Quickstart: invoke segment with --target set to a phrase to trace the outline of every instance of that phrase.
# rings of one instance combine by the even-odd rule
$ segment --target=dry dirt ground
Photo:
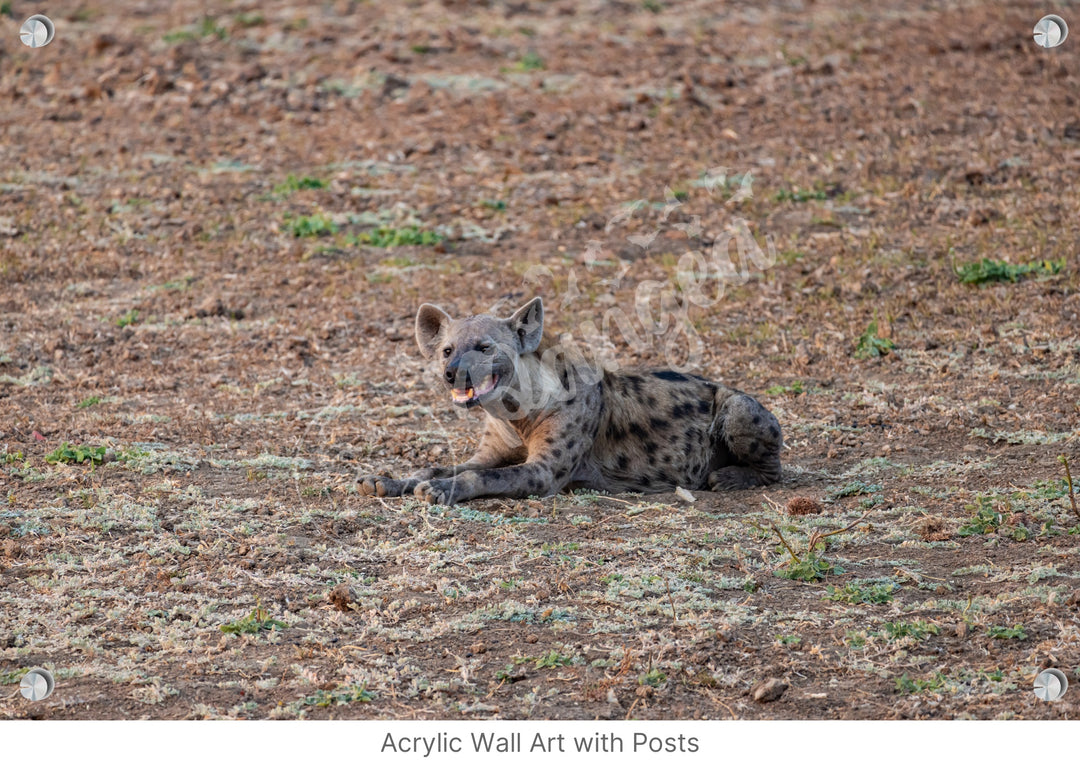
[[[1079,474],[1080,343],[1076,213],[1080,208],[1080,40],[1048,52],[1034,47],[1030,30],[1045,10],[1040,3],[804,2],[480,2],[88,2],[56,17],[57,39],[37,51],[18,43],[20,20],[41,9],[15,0],[0,7],[0,717],[13,718],[1075,718],[1080,690],[1047,704],[1030,691],[1039,669],[1056,665],[1080,685],[1080,523],[1061,458]],[[410,336],[418,303],[437,300],[455,314],[509,309],[541,293],[551,326],[590,342],[606,327],[617,362],[686,365],[759,395],[782,421],[787,439],[783,485],[744,493],[646,496],[581,492],[540,500],[482,500],[451,508],[360,496],[358,478],[467,456],[480,424],[430,387]],[[37,664],[56,672],[57,692],[34,704],[18,695],[20,676]]]

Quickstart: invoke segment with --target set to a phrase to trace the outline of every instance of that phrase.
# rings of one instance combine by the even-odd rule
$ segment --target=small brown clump
[[[938,517],[928,517],[916,523],[915,530],[921,539],[928,542],[947,540],[951,535],[942,519]]]
[[[350,610],[356,601],[356,594],[348,583],[341,583],[333,588],[327,595],[328,601],[339,611],[346,612]]]
[[[822,513],[824,506],[821,502],[814,499],[802,496],[797,496],[792,498],[787,502],[786,507],[787,511],[790,516],[800,516],[810,514],[818,514]]]

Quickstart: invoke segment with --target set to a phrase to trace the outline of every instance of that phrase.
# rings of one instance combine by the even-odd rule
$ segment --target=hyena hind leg
[[[714,468],[706,483],[711,490],[732,490],[749,488],[777,483],[782,477],[780,454],[782,446],[782,434],[776,417],[751,396],[737,393],[726,399],[719,408],[714,434]]]

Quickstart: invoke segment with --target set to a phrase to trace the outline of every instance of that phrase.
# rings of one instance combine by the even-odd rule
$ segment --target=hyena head
[[[454,403],[468,407],[479,405],[495,414],[505,414],[504,407],[516,412],[521,405],[522,380],[528,381],[529,368],[522,368],[522,358],[536,351],[543,338],[543,306],[539,296],[523,306],[506,319],[483,314],[455,320],[434,304],[422,304],[416,317],[416,336],[421,354],[439,365],[442,380],[449,390]]]

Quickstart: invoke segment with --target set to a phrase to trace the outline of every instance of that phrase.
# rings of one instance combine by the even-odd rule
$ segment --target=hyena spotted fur
[[[480,406],[487,414],[481,445],[473,457],[460,465],[423,469],[404,479],[371,476],[361,481],[364,494],[391,497],[412,494],[430,503],[449,504],[481,497],[547,496],[569,488],[584,487],[611,492],[660,492],[676,488],[730,490],[772,484],[781,480],[782,431],[775,417],[750,395],[694,375],[668,370],[619,370],[590,365],[543,333],[543,302],[537,297],[505,319],[483,314],[455,320],[436,305],[422,304],[416,317],[416,338],[423,357],[438,362],[441,376],[453,402],[466,407]]]

